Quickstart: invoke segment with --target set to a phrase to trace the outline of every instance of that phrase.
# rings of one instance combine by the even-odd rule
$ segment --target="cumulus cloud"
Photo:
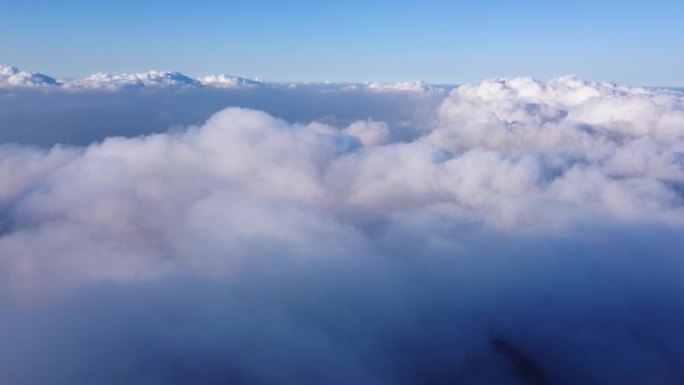
[[[681,183],[683,176],[682,152],[684,143],[681,139],[684,123],[683,94],[671,91],[621,87],[608,83],[585,82],[573,76],[567,76],[544,83],[530,78],[492,79],[477,85],[465,85],[453,90],[438,109],[438,124],[421,141],[435,145],[453,153],[478,151],[489,160],[479,164],[492,164],[495,170],[504,170],[511,167],[531,179],[521,181],[528,186],[520,191],[525,200],[533,190],[538,194],[552,194],[550,201],[571,203],[575,212],[579,206],[591,210],[605,210],[624,217],[637,217],[660,214],[674,219],[681,215]],[[504,177],[511,178],[513,174],[506,172]]]
[[[223,88],[235,88],[254,87],[263,85],[262,81],[246,79],[236,76],[223,74],[217,75],[209,75],[201,78],[195,79],[178,72],[153,71],[142,73],[114,75],[101,73],[88,76],[84,78],[65,82],[64,87],[71,90],[96,90],[101,89],[114,91],[119,90],[125,90],[145,88],[193,88],[201,86]]]
[[[253,87],[263,85],[263,82],[256,80],[252,80],[230,75],[222,74],[218,75],[209,75],[198,80],[204,85],[225,88],[248,87]]]
[[[61,84],[58,81],[51,77],[40,73],[23,71],[15,67],[0,65],[0,88],[12,88],[35,87],[57,86]]]
[[[181,87],[190,87],[199,86],[201,82],[178,72],[154,71],[150,71],[142,73],[115,75],[100,73],[83,78],[65,82],[65,88],[72,89],[94,89],[117,90],[123,89]]]
[[[206,87],[227,88],[240,88],[261,86],[263,82],[225,74],[215,75],[210,75],[200,78],[194,78],[181,73],[155,70],[146,72],[115,75],[104,73],[99,73],[76,79],[62,80],[57,80],[47,75],[35,72],[27,72],[11,66],[0,66],[0,89],[5,88],[10,89],[14,88],[39,87],[50,86],[55,89],[74,91],[84,90],[88,91],[99,90],[117,91],[139,89],[188,88]]]
[[[112,137],[81,147],[38,148],[12,145],[0,146],[0,280],[3,315],[0,319],[0,375],[16,384],[223,384],[377,384],[454,383],[477,384],[615,384],[676,383],[684,372],[682,254],[684,250],[684,127],[682,93],[632,88],[565,77],[543,83],[529,78],[493,79],[477,85],[464,85],[435,99],[404,99],[403,92],[384,97],[372,107],[395,118],[390,123],[355,111],[356,121],[339,125],[337,120],[289,121],[258,110],[232,107],[219,111],[203,123],[168,132],[129,137]],[[341,90],[329,100],[360,100],[368,94],[362,88]],[[398,112],[412,107],[407,127]],[[314,88],[309,95],[329,95],[329,89]],[[332,110],[341,115],[349,103]]]
[[[0,66],[0,88],[47,86],[56,86],[55,88],[73,91],[84,90],[107,90],[111,91],[147,88],[178,88],[199,87],[222,88],[249,88],[266,85],[262,81],[255,79],[249,79],[233,75],[223,74],[213,74],[196,78],[177,72],[154,70],[146,72],[114,75],[106,73],[97,73],[82,78],[63,80],[56,80],[49,76],[39,73],[23,71],[11,66]],[[344,91],[355,91],[362,88],[372,92],[403,92],[426,93],[443,93],[446,89],[431,85],[422,81],[389,83],[383,82],[367,82],[361,85],[351,84],[339,84],[327,82],[323,84]],[[290,88],[296,88],[298,84],[293,83],[286,85]],[[276,83],[271,83],[267,85],[278,87],[283,85]],[[306,86],[312,83],[301,83]]]
[[[389,139],[390,130],[386,122],[366,121],[358,121],[353,123],[344,129],[343,132],[357,138],[365,145],[379,145],[387,143]]]
[[[58,145],[49,150],[38,150],[31,148],[7,145],[0,145],[0,179],[4,182],[0,188],[0,202],[6,202],[14,199],[36,181],[44,178],[48,176],[57,169],[75,158],[80,153],[80,149],[66,148]]]

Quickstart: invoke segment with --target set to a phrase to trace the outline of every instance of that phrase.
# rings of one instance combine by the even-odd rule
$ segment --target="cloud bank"
[[[49,147],[57,143],[82,146],[114,136],[133,136],[164,132],[185,126],[201,124],[217,111],[230,106],[261,110],[292,123],[306,124],[317,122],[344,128],[357,121],[373,121],[386,123],[392,140],[411,140],[425,129],[423,122],[427,121],[446,94],[448,87],[425,86],[423,90],[392,90],[388,83],[384,91],[379,92],[366,84],[290,84],[268,83],[227,75],[211,75],[197,80],[179,73],[159,71],[151,71],[146,73],[116,75],[98,74],[82,79],[68,81],[60,80],[60,85],[36,87],[0,87],[0,142]]]
[[[155,71],[150,71],[145,73],[125,74],[113,76],[109,74],[102,73],[91,75],[82,79],[78,79],[65,83],[64,87],[70,89],[102,89],[113,90],[141,88],[191,87],[201,85],[199,81],[177,72]]]
[[[262,84],[258,81],[224,74],[218,75],[211,75],[201,78],[193,78],[178,72],[172,72],[155,70],[147,72],[115,75],[104,73],[99,73],[87,76],[83,78],[66,80],[57,80],[47,75],[35,72],[22,71],[15,67],[0,65],[0,89],[31,88],[39,87],[45,89],[76,91],[101,90],[115,91],[137,89],[181,88],[198,87],[252,87]]]
[[[265,83],[257,79],[249,79],[237,76],[225,74],[214,74],[196,78],[177,72],[154,70],[145,72],[115,75],[104,73],[97,73],[82,78],[57,80],[47,75],[35,72],[27,72],[11,66],[0,65],[0,89],[35,88],[70,91],[87,91],[100,90],[117,91],[138,89],[221,88],[250,88],[267,85],[271,87],[288,87],[296,88],[297,84],[284,85],[279,83]],[[346,90],[355,90],[361,88],[376,92],[424,92],[428,91],[439,92],[441,88],[433,86],[421,81],[414,82],[398,82],[394,83],[376,82],[366,82],[361,85],[347,84],[325,83]]]
[[[228,107],[202,123],[155,134],[112,137],[84,146],[37,147],[8,144],[0,147],[0,268],[3,314],[0,318],[0,375],[12,384],[417,384],[675,384],[684,376],[683,238],[684,222],[684,96],[678,92],[625,87],[565,77],[543,83],[529,78],[494,79],[439,94],[427,89],[407,98],[405,92],[368,96],[361,90],[318,88],[305,95],[328,95],[331,105],[318,106],[312,118],[329,108],[340,116],[352,105],[354,121],[335,119],[281,119],[254,109]],[[362,109],[364,97],[374,101],[372,117]],[[302,95],[290,107],[301,108]]]

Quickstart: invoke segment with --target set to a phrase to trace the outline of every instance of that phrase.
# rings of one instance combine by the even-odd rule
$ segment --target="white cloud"
[[[224,74],[218,75],[210,75],[197,79],[188,76],[178,72],[160,71],[156,70],[140,73],[114,75],[105,73],[98,73],[82,78],[71,80],[56,80],[50,76],[35,72],[22,71],[15,67],[7,66],[0,66],[0,88],[33,87],[43,87],[50,86],[59,89],[67,89],[72,91],[83,90],[106,90],[113,91],[127,89],[153,88],[154,89],[165,88],[202,87],[200,86],[223,88],[230,88],[255,87],[263,84],[262,82]]]
[[[253,80],[242,78],[237,76],[233,76],[224,74],[218,75],[211,75],[200,78],[199,80],[203,85],[207,86],[211,86],[221,88],[229,88],[250,87],[254,87],[262,85],[264,83],[258,80]]]
[[[65,148],[58,145],[48,151],[43,151],[15,146],[0,145],[0,180],[2,180],[0,187],[0,205],[4,202],[16,199],[23,192],[31,188],[32,185],[47,178],[50,174],[78,156],[81,152],[77,149]]]
[[[370,120],[366,121],[358,121],[353,123],[342,131],[349,135],[356,137],[365,145],[379,145],[386,144],[389,140],[390,130],[388,125],[384,122],[378,122]]]
[[[398,91],[407,92],[443,92],[443,89],[431,85],[422,81],[416,81],[412,82],[398,82],[394,83],[378,82],[368,82],[364,83],[365,87],[369,90],[376,92],[394,92]]]
[[[199,81],[177,72],[155,71],[151,71],[143,73],[113,75],[102,73],[94,74],[82,79],[65,82],[65,87],[71,89],[98,89],[113,90],[126,89],[149,88],[182,87],[193,87],[201,85]]]
[[[564,78],[543,82],[527,78],[497,79],[453,89],[430,114],[431,104],[405,104],[420,111],[411,135],[398,135],[401,125],[372,118],[338,125],[322,122],[291,123],[257,110],[225,108],[200,125],[173,132],[133,137],[112,137],[82,148],[0,146],[0,303],[6,311],[0,321],[0,372],[14,383],[139,383],[143,384],[218,383],[541,383],[613,383],[674,382],[684,346],[677,337],[684,318],[681,253],[684,248],[684,127],[682,94]],[[342,113],[358,90],[340,90]],[[160,73],[147,79],[155,84],[174,78]],[[102,86],[126,80],[103,76]]]
[[[90,146],[80,155],[56,149],[44,154],[10,148],[3,153],[4,164],[37,164],[8,179],[5,196],[12,197],[18,230],[0,239],[0,245],[13,260],[38,258],[37,266],[50,266],[51,250],[63,250],[65,256],[78,256],[72,264],[57,259],[57,265],[76,266],[86,276],[130,279],[157,275],[157,259],[183,260],[197,244],[195,233],[202,233],[203,245],[212,245],[217,254],[246,255],[244,240],[270,240],[284,248],[296,246],[299,255],[320,248],[348,231],[356,238],[400,223],[405,215],[423,216],[428,222],[476,222],[498,231],[544,233],[569,231],[576,223],[611,222],[683,224],[684,200],[679,185],[684,176],[682,129],[662,131],[657,127],[663,115],[677,116],[678,94],[582,84],[571,78],[544,83],[523,79],[488,81],[479,86],[464,86],[450,93],[439,109],[439,119],[425,135],[409,143],[392,142],[388,124],[370,120],[356,122],[341,130],[324,124],[293,125],[258,111],[230,108],[215,115],[202,126],[177,134],[160,134],[139,138],[112,138]],[[579,120],[588,108],[599,110],[617,101],[632,104],[634,99],[647,106],[637,122],[592,115],[593,121]],[[92,254],[85,244],[100,250],[98,258],[83,256]],[[221,229],[231,236],[212,235],[210,228]],[[82,236],[86,229],[97,229],[98,236]],[[652,125],[645,135],[642,124]],[[596,92],[578,91],[579,86]],[[241,217],[236,222],[230,211]]]
[[[0,88],[31,87],[35,87],[58,86],[59,84],[56,80],[46,75],[40,73],[34,72],[21,71],[15,67],[0,65]]]
[[[665,217],[676,217],[681,214],[682,195],[670,185],[682,180],[684,168],[682,161],[684,122],[683,95],[672,91],[621,87],[608,83],[589,83],[568,75],[545,83],[528,78],[496,79],[488,80],[479,85],[464,85],[452,91],[438,110],[439,119],[432,131],[421,140],[457,153],[479,148],[489,152],[501,159],[531,159],[536,181],[522,196],[527,201],[532,195],[548,203],[554,201],[573,204],[573,210],[608,210],[614,215],[645,217],[660,213]]]

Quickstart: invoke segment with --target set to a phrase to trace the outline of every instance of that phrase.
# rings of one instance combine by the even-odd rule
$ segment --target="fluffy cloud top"
[[[622,87],[565,77],[542,83],[528,78],[496,79],[453,89],[429,115],[419,114],[409,127],[367,118],[342,126],[322,122],[292,123],[252,109],[226,108],[202,124],[173,132],[134,137],[112,137],[85,147],[0,147],[0,279],[4,312],[0,324],[0,375],[15,384],[183,384],[187,383],[312,384],[460,383],[469,384],[609,384],[678,383],[684,361],[682,285],[684,242],[684,95],[675,92]]]
[[[10,66],[0,66],[0,88],[47,86],[61,86],[62,89],[75,90],[125,90],[145,88],[211,87],[222,88],[250,88],[265,85],[262,81],[243,78],[238,76],[223,74],[193,78],[178,72],[160,71],[156,70],[140,73],[114,75],[106,73],[98,73],[82,78],[71,80],[56,80],[44,74],[26,72]],[[395,83],[373,82],[364,83],[364,88],[370,91],[377,92],[443,92],[443,89],[433,86],[421,81],[414,82],[399,82]],[[357,85],[339,85],[341,89],[357,89]],[[292,84],[292,88],[296,88],[296,84]]]
[[[32,72],[22,71],[15,67],[0,65],[0,87],[12,88],[19,87],[34,87],[57,86],[60,84],[53,78],[37,72]]]
[[[259,86],[263,84],[261,81],[242,78],[240,77],[223,74],[219,75],[211,75],[201,78],[200,81],[203,85],[218,87],[223,88],[247,87],[252,87]]]
[[[218,75],[211,75],[197,79],[190,77],[178,72],[152,71],[141,73],[114,75],[103,73],[98,73],[79,79],[58,81],[51,77],[40,73],[22,71],[14,67],[8,66],[0,66],[0,88],[35,87],[53,86],[58,89],[79,90],[107,90],[111,91],[150,88],[156,89],[163,88],[181,88],[205,86],[209,87],[230,88],[255,87],[263,84],[262,82],[224,74]]]
[[[479,85],[466,85],[452,91],[438,110],[439,122],[433,131],[419,140],[441,147],[452,153],[479,151],[492,160],[495,170],[506,170],[500,162],[518,165],[527,164],[529,168],[521,174],[531,179],[521,192],[526,201],[534,191],[534,196],[553,194],[551,201],[569,200],[591,210],[607,210],[624,217],[662,215],[674,219],[681,216],[681,182],[684,178],[684,168],[682,163],[684,116],[684,96],[678,92],[620,87],[613,84],[585,82],[574,77],[564,77],[545,83],[528,78],[496,79],[486,81]]]
[[[192,87],[202,84],[197,80],[189,77],[177,72],[155,71],[150,71],[144,73],[113,75],[101,73],[92,75],[82,79],[75,80],[65,83],[65,87],[72,89],[104,89],[111,90],[145,88],[176,87]]]

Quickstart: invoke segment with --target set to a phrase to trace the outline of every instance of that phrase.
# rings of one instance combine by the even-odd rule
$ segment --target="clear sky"
[[[422,80],[439,83],[475,82],[493,76],[531,75],[543,80],[572,72],[592,80],[614,80],[623,84],[684,86],[684,0],[620,1],[583,0],[451,1],[432,0],[414,1],[310,1],[300,0],[278,1],[143,1],[120,0],[116,1],[0,0],[0,63],[61,77],[77,77],[96,72],[117,73],[155,69],[174,70],[195,76],[222,73],[280,81],[307,81]]]

